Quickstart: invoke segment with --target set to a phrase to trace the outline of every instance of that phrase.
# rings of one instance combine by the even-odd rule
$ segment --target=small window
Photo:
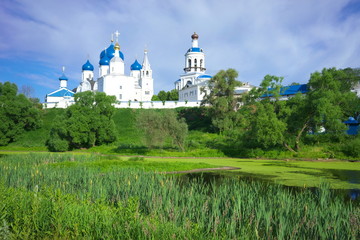
[[[150,94],[150,91],[145,91],[145,94],[148,95]]]
[[[149,71],[146,71],[146,76],[149,76]]]
[[[122,86],[120,86],[120,89],[122,89]]]
[[[119,99],[122,99],[122,94],[120,94],[119,97]]]

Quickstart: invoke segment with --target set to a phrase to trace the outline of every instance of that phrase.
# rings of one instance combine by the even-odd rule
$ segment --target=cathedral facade
[[[136,59],[130,68],[130,75],[125,75],[125,68],[124,55],[120,50],[120,46],[117,40],[115,44],[112,40],[109,47],[100,53],[99,68],[99,73],[97,79],[94,81],[94,67],[89,60],[82,66],[82,79],[79,85],[76,89],[76,92],[91,91],[97,91],[107,93],[105,94],[115,96],[118,101],[150,101],[154,93],[154,87],[152,75],[152,70],[148,59],[147,50],[144,51],[144,58],[141,65]]]

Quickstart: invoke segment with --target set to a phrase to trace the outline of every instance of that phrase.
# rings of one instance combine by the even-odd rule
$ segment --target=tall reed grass
[[[201,178],[184,180],[178,177],[128,168],[103,172],[100,168],[88,167],[76,163],[98,161],[96,156],[49,155],[34,155],[0,157],[0,238],[39,239],[59,238],[64,239],[169,239],[289,239],[360,239],[360,206],[357,202],[347,201],[336,195],[326,186],[322,186],[314,193],[306,189],[295,191],[278,185],[245,181],[234,178],[225,179],[220,183],[206,183]],[[74,164],[57,164],[61,162]]]

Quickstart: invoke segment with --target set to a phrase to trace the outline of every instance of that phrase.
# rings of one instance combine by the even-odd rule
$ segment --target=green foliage
[[[178,108],[177,110],[180,118],[184,118],[188,126],[189,131],[190,130],[198,130],[206,132],[213,132],[214,130],[212,126],[210,112],[209,113],[209,108],[205,107],[193,107],[191,108]]]
[[[172,90],[167,92],[167,100],[170,101],[175,101],[179,100],[179,94],[177,89],[172,89]]]
[[[160,92],[159,90],[158,96],[159,100],[163,102],[165,102],[167,99],[167,92],[166,92],[162,90]]]
[[[27,131],[35,129],[40,127],[41,123],[40,114],[40,110],[27,98],[22,94],[17,94],[18,89],[16,85],[9,82],[1,83],[0,84],[0,146],[6,145],[17,140],[21,134]]]
[[[360,137],[356,137],[356,138],[350,140],[343,144],[342,149],[343,153],[345,153],[347,157],[348,156],[359,159],[360,157]]]
[[[151,99],[151,101],[160,101],[159,97],[157,96],[159,95],[153,95]]]
[[[270,147],[281,146],[284,140],[284,132],[286,128],[286,124],[280,120],[278,118],[275,112],[274,104],[267,102],[260,102],[255,104],[256,111],[252,116],[251,121],[251,125],[249,130],[247,133],[247,139],[249,139],[252,146],[257,146],[265,149]]]
[[[145,145],[151,148],[158,147],[162,147],[166,139],[170,138],[173,144],[177,146],[179,149],[184,150],[185,139],[187,135],[188,131],[187,125],[184,119],[177,119],[177,115],[175,111],[171,110],[164,111],[161,113],[157,111],[151,110],[147,110],[139,113],[137,117],[136,121],[138,128],[144,132]]]
[[[238,124],[240,117],[236,110],[237,110],[240,99],[235,97],[234,93],[235,87],[240,86],[242,83],[236,80],[238,73],[233,69],[229,69],[225,71],[222,70],[209,80],[208,86],[209,90],[205,92],[204,100],[202,101],[202,105],[206,104],[210,104],[210,113],[212,118],[212,122],[215,127],[219,129],[220,133],[231,134],[234,129]]]
[[[159,91],[158,95],[153,95],[152,99],[150,100],[155,101],[163,101],[161,102],[170,101],[174,101],[179,100],[178,91],[179,90],[174,89],[167,92],[163,90]]]
[[[50,136],[46,143],[50,151],[65,151],[69,149],[88,148],[97,145],[114,142],[116,140],[115,127],[112,117],[115,109],[112,105],[115,101],[115,96],[106,96],[106,94],[99,92],[94,93],[89,91],[75,94],[75,104],[67,108],[65,115],[57,118],[50,132]]]

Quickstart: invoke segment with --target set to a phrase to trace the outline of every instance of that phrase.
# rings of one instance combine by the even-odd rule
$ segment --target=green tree
[[[253,145],[253,147],[259,147],[265,149],[272,147],[278,146],[282,146],[284,139],[284,133],[286,129],[286,123],[280,120],[277,115],[275,109],[275,105],[269,101],[262,101],[264,102],[259,102],[254,105],[253,112],[251,115],[251,123],[246,134],[247,144]]]
[[[356,72],[348,69],[340,70],[333,68],[328,69],[324,68],[321,72],[316,72],[312,74],[308,84],[310,89],[308,95],[309,115],[311,115],[311,119],[310,126],[314,129],[323,126],[328,133],[336,134],[340,133],[342,134],[346,126],[341,122],[354,114],[354,112],[359,112],[359,100],[355,93],[351,91],[354,85],[359,82],[359,76],[356,76]]]
[[[167,99],[167,94],[168,96],[167,92],[166,92],[162,90],[158,93],[158,97],[160,101],[165,102]]]
[[[69,149],[84,148],[88,148],[97,145],[114,142],[116,140],[115,125],[112,119],[115,109],[112,105],[115,101],[115,96],[106,96],[106,94],[101,92],[93,92],[87,91],[75,94],[75,104],[67,108],[65,115],[57,120],[50,132],[50,136],[47,142],[48,150],[55,151],[65,151]]]
[[[154,110],[144,110],[138,115],[136,120],[138,128],[144,133],[144,138],[146,146],[150,148],[158,147],[162,147],[166,139],[170,138],[173,145],[177,146],[179,149],[184,150],[185,146],[184,147],[186,137],[188,132],[188,128],[186,123],[183,118],[178,119],[175,111],[171,110],[166,110],[161,113]]]
[[[285,124],[286,128],[283,133],[284,146],[291,151],[299,151],[302,138],[303,138],[309,130],[316,131],[321,127],[325,128],[329,136],[343,135],[346,126],[341,122],[348,117],[359,111],[359,99],[351,90],[359,81],[359,76],[358,72],[350,69],[338,70],[333,68],[329,69],[323,69],[322,72],[316,72],[312,74],[308,84],[309,91],[306,95],[298,94],[286,101],[279,101],[280,91],[286,89],[281,85],[282,79],[274,76],[266,76],[261,84],[261,88],[256,91],[257,96],[268,94],[272,99],[261,100],[260,103],[268,104],[269,103],[274,106],[274,112],[278,120]]]
[[[239,98],[235,97],[234,92],[235,88],[241,85],[241,82],[236,80],[238,74],[236,70],[232,69],[225,70],[227,71],[222,70],[216,74],[213,78],[210,79],[208,85],[209,91],[202,90],[206,93],[201,105],[210,105],[210,114],[212,117],[212,122],[215,127],[218,128],[221,134],[224,133],[228,134],[232,132],[237,125],[238,125],[240,120],[240,116],[237,112],[240,100]]]
[[[17,94],[18,90],[16,84],[6,82],[0,84],[0,145],[6,145],[11,142],[16,141],[17,138],[25,131],[31,130],[40,127],[41,123],[41,118],[40,110],[28,99],[22,94]]]
[[[151,99],[151,101],[160,101],[159,97],[157,95],[153,95]]]
[[[167,100],[170,101],[175,101],[179,100],[179,94],[177,89],[172,89],[172,90],[167,92]]]

